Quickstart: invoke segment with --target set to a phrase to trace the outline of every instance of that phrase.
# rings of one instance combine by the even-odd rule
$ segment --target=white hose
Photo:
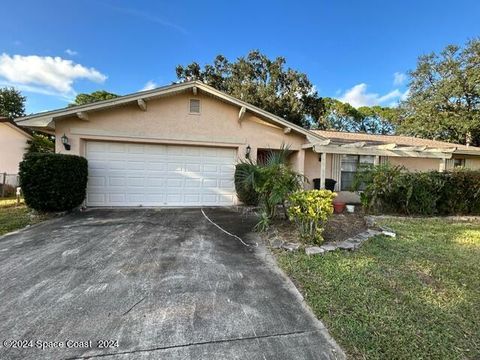
[[[223,232],[230,236],[235,238],[241,242],[244,246],[249,247],[250,247],[254,246],[246,243],[238,236],[229,232],[211,220],[205,213],[202,207],[201,210],[201,211],[204,217],[213,225],[219,229]],[[255,247],[258,247],[258,245],[255,241]]]

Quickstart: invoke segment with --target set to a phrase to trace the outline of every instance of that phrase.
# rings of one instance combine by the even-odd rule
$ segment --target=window
[[[192,114],[199,114],[200,112],[200,100],[198,99],[190,99],[189,112]]]
[[[454,161],[453,162],[454,168],[458,168],[466,166],[465,165],[465,159],[460,158],[456,158],[452,160]]]
[[[341,191],[350,191],[353,184],[353,182],[356,172],[362,167],[359,165],[365,164],[369,164],[373,165],[375,160],[375,156],[365,155],[343,155],[341,163]]]

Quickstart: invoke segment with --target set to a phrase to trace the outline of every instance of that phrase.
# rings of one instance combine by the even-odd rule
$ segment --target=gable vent
[[[196,99],[190,99],[190,108],[189,112],[192,113],[199,114],[200,112],[200,100]]]

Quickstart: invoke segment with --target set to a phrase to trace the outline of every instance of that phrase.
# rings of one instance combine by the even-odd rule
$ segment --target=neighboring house
[[[0,173],[17,174],[19,165],[23,158],[23,156],[28,147],[27,141],[33,137],[26,130],[21,128],[16,124],[7,118],[0,117]],[[0,182],[3,181],[0,175]]]
[[[421,139],[391,136],[378,136],[325,131],[310,131],[199,82],[187,82],[141,92],[109,100],[32,115],[18,120],[19,124],[56,135],[56,152],[85,156],[89,161],[89,177],[86,206],[167,206],[232,205],[237,203],[233,180],[235,163],[247,157],[254,160],[263,158],[269,149],[280,149],[283,143],[291,146],[291,165],[310,180],[304,187],[313,188],[313,179],[320,178],[321,187],[325,185],[325,178],[332,178],[337,181],[336,188],[344,199],[355,202],[359,198],[346,191],[360,162],[402,164],[413,170],[441,170],[460,165],[475,168],[480,167],[480,148],[469,147]]]

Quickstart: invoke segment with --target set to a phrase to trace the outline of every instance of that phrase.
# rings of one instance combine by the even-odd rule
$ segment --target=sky
[[[15,86],[27,97],[26,112],[33,113],[64,107],[79,93],[105,90],[122,95],[171,83],[176,80],[175,66],[195,61],[201,64],[211,63],[216,55],[221,54],[232,60],[247,54],[249,50],[257,49],[272,58],[282,56],[286,58],[288,66],[307,74],[321,96],[335,97],[354,106],[373,105],[394,106],[407,93],[408,71],[414,69],[419,55],[439,51],[449,44],[463,44],[469,39],[480,36],[480,0],[385,0],[249,1],[148,1],[80,0],[76,1],[52,0],[2,0],[0,12],[2,16],[0,36],[0,87]]]

